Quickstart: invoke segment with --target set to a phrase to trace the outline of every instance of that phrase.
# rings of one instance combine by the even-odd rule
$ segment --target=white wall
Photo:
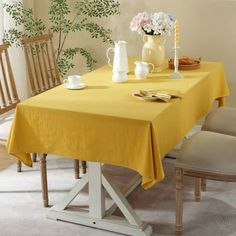
[[[130,56],[141,56],[142,42],[142,37],[136,33],[129,31],[129,23],[133,16],[142,11],[153,12],[163,11],[170,13],[180,20],[180,37],[181,55],[192,56],[200,56],[204,60],[219,61],[224,63],[231,93],[227,104],[236,107],[236,29],[235,25],[236,19],[236,1],[224,0],[151,0],[146,1],[140,0],[120,0],[121,6],[121,15],[104,20],[99,20],[107,27],[113,29],[113,40],[123,39],[128,41],[128,52]],[[97,67],[106,63],[105,52],[108,45],[103,44],[100,40],[91,40],[87,33],[80,33],[72,35],[69,39],[68,45],[84,47],[93,53],[98,61]],[[35,11],[37,15],[46,19],[49,4],[49,0],[42,0],[38,1],[34,1],[35,7]],[[76,60],[77,67],[70,73],[85,73],[84,65],[78,57]],[[166,47],[167,51],[167,55],[172,56],[172,51],[173,39],[169,37]]]

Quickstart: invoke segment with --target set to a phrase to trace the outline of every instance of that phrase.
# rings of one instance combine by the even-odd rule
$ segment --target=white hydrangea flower
[[[133,18],[131,22],[130,27],[132,31],[137,31],[139,34],[142,30],[143,31],[147,34],[152,35],[170,35],[173,30],[174,24],[174,18],[170,15],[163,12],[159,12],[151,14],[149,14],[145,12],[142,13],[139,13]]]

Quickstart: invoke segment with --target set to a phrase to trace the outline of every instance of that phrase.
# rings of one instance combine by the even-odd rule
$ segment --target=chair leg
[[[176,186],[176,218],[175,229],[175,233],[176,235],[180,235],[182,234],[183,226],[182,220],[183,216],[183,186],[184,188],[183,181],[183,170],[180,168],[175,168],[175,172]]]
[[[74,169],[75,179],[79,179],[80,177],[80,173],[79,160],[74,160]]]
[[[37,162],[37,153],[32,153],[32,158],[33,162]]]
[[[48,192],[47,177],[47,173],[46,158],[47,154],[40,154],[40,161],[41,177],[42,191],[43,203],[44,207],[48,207],[49,206],[48,203]]]
[[[202,184],[201,186],[201,180],[203,179],[195,177],[195,201],[198,202],[200,201],[201,197],[201,188]]]
[[[87,168],[86,161],[82,161],[82,172],[84,175],[87,171]]]
[[[21,172],[21,170],[22,164],[20,160],[18,160],[17,163],[17,172]]]
[[[201,180],[201,188],[204,193],[206,190],[207,183],[207,179],[203,178]]]

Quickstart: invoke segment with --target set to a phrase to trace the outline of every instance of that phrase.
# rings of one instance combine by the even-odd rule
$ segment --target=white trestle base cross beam
[[[129,204],[126,198],[141,182],[141,177],[139,176],[131,180],[127,186],[121,191],[114,185],[106,172],[102,168],[102,163],[88,162],[89,172],[80,179],[71,191],[67,195],[67,196],[49,210],[46,214],[47,218],[56,220],[60,220],[106,230],[127,235],[140,236],[150,236],[152,233],[152,227],[141,221],[136,213]],[[66,208],[87,184],[89,184],[89,209],[87,212],[83,210],[79,211],[73,211]],[[108,205],[108,210],[105,206],[105,189],[112,199],[113,199],[114,203]],[[125,217],[113,216],[112,214],[116,209],[118,207]]]

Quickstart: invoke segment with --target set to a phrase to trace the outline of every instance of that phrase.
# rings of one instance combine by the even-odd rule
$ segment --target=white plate
[[[83,89],[84,88],[88,86],[84,83],[81,83],[75,86],[70,86],[69,84],[65,83],[64,86],[65,88],[73,90]]]

